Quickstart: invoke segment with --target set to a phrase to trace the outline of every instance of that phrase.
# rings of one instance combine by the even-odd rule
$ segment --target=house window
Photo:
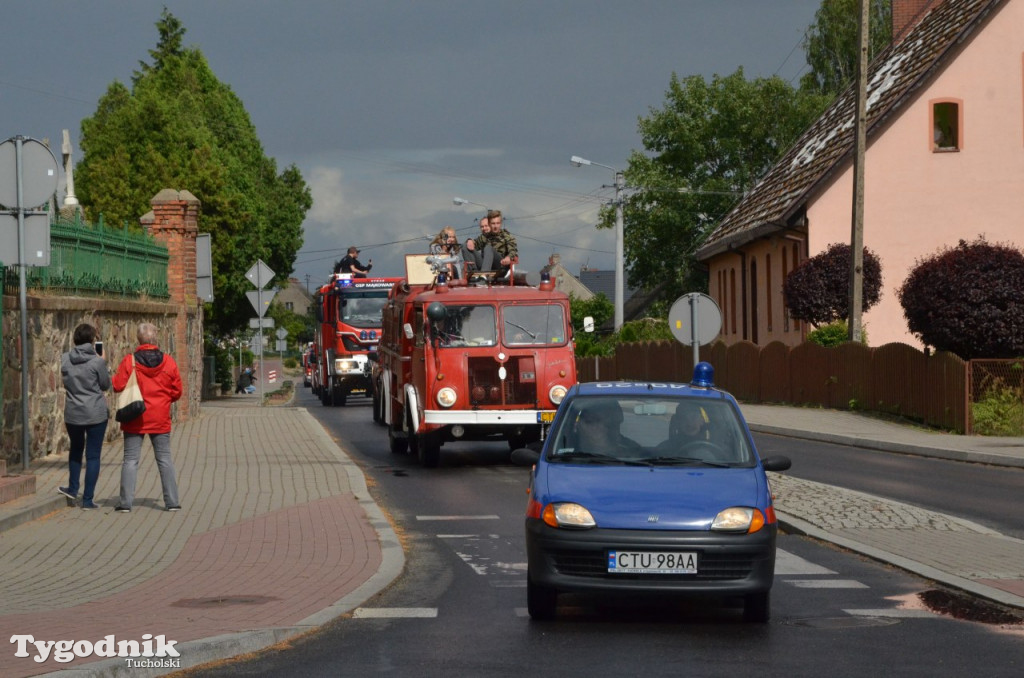
[[[293,302],[285,302],[285,308],[290,311],[294,311],[294,306]]]
[[[730,270],[730,298],[729,302],[730,310],[730,322],[733,334],[737,334],[736,301],[736,276],[735,267]]]
[[[719,270],[716,275],[717,281],[717,297],[720,303],[723,322],[722,333],[724,335],[728,333],[728,321],[727,312],[728,306],[726,297],[725,274],[724,270]]]
[[[752,339],[754,344],[759,344],[759,334],[758,330],[759,320],[758,295],[757,274],[757,269],[756,258],[752,257],[750,264],[750,290],[751,300],[750,304],[751,310],[751,317]]]
[[[788,251],[786,247],[782,247],[782,273],[783,287],[788,276],[789,271],[788,262]],[[783,331],[787,333],[790,329],[788,308],[786,304],[784,292],[783,295]]]
[[[772,299],[774,291],[772,285],[772,277],[771,258],[770,254],[766,254],[765,259],[766,289],[766,298],[767,332],[772,333],[773,329],[772,312],[773,308]]]
[[[796,269],[799,264],[800,260],[799,255],[799,243],[794,242],[792,246],[792,269]],[[795,331],[800,331],[800,321],[794,318],[793,327]]]
[[[959,101],[951,100],[932,101],[931,112],[931,142],[933,152],[944,152],[957,151],[962,148],[962,107]]]

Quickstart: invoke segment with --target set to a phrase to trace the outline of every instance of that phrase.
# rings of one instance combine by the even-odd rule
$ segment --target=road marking
[[[798,588],[842,589],[869,588],[868,586],[860,582],[853,580],[840,579],[824,580],[791,580],[785,579],[785,583],[792,585]]]
[[[442,521],[465,520],[497,520],[501,517],[497,515],[462,515],[432,516],[428,515],[426,516],[417,516],[416,519],[420,521]]]
[[[910,609],[889,608],[887,609],[844,609],[843,611],[852,616],[865,617],[912,618],[929,618],[937,616],[928,610]]]
[[[438,608],[356,608],[352,615],[356,618],[436,618],[438,615]]]
[[[821,566],[781,549],[777,549],[775,575],[833,575],[837,574],[836,572]]]

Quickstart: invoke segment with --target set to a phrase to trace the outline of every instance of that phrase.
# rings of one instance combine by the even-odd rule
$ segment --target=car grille
[[[607,554],[603,551],[584,552],[574,551],[554,552],[550,554],[555,568],[559,573],[567,576],[605,578],[613,578],[617,580],[647,580],[654,579],[659,581],[688,580],[723,580],[744,579],[750,576],[753,569],[754,561],[752,557],[746,556],[707,554],[698,550],[698,574],[660,574],[608,573],[607,568]]]

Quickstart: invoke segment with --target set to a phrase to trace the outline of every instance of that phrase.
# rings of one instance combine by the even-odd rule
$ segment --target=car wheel
[[[528,574],[527,583],[527,601],[528,613],[532,619],[541,621],[552,620],[556,616],[557,600],[557,592],[552,588],[536,584],[530,579]]]
[[[341,386],[343,387],[338,387],[332,390],[332,403],[336,406],[345,406],[347,401],[348,392],[347,387]]]
[[[767,623],[770,618],[770,591],[765,591],[760,593],[750,594],[744,597],[744,620],[748,622],[761,623]]]

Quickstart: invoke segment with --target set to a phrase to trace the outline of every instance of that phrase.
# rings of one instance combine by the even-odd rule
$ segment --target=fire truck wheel
[[[322,386],[320,390],[320,398],[322,405],[326,407],[331,405],[331,389]]]
[[[440,459],[440,442],[436,435],[430,434],[418,435],[418,455],[421,465],[426,468],[434,468],[438,467]]]
[[[413,433],[412,416],[410,412],[407,409],[405,414],[406,422],[406,427],[409,452],[414,457],[419,458],[419,436]]]
[[[332,397],[333,405],[342,407],[346,405],[348,392],[345,387],[339,387],[332,389]]]
[[[393,454],[403,454],[407,452],[408,446],[408,441],[406,437],[397,435],[394,428],[390,425],[388,425],[388,436],[390,449]]]
[[[382,420],[380,409],[381,409],[381,400],[377,389],[375,386],[371,386],[372,394],[372,418],[375,423],[381,424]]]

